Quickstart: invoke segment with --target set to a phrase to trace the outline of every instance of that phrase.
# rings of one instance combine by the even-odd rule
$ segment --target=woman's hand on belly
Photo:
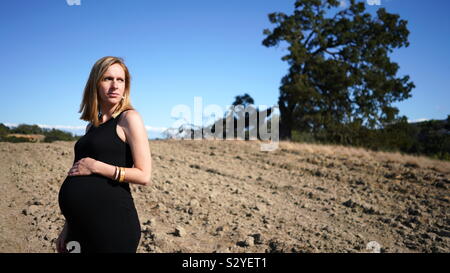
[[[87,158],[83,158],[76,162],[74,164],[71,168],[68,173],[69,176],[85,175],[89,175],[94,173],[95,165],[97,161],[98,160],[93,159],[89,157],[85,157]]]

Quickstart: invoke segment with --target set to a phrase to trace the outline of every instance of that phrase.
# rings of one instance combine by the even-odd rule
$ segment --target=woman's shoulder
[[[122,111],[121,115],[121,119],[130,119],[130,118],[132,119],[137,117],[141,117],[140,116],[139,112],[135,109],[127,109],[123,111]]]
[[[142,123],[142,119],[141,116],[137,110],[133,109],[128,109],[123,111],[119,120],[119,122],[124,124],[125,125],[132,125],[138,123]]]

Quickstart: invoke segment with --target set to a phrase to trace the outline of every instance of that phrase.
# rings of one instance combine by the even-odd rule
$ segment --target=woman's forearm
[[[124,182],[133,183],[135,184],[146,185],[150,183],[150,176],[145,174],[143,171],[137,168],[124,168],[125,170],[125,175]],[[100,175],[107,177],[111,179],[114,179],[115,172],[116,170],[116,166],[105,163],[97,160],[94,165],[94,169],[93,172]]]

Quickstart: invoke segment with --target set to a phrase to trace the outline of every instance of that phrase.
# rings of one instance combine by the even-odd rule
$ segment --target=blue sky
[[[65,0],[17,0],[2,2],[0,13],[0,54],[3,64],[0,68],[1,94],[4,102],[0,110],[0,123],[15,125],[22,123],[54,127],[79,134],[83,133],[86,122],[79,119],[79,107],[84,86],[92,66],[97,59],[107,55],[123,57],[132,74],[131,97],[133,105],[141,114],[147,127],[150,138],[157,137],[162,129],[173,126],[176,120],[170,113],[176,105],[185,104],[193,109],[195,97],[202,97],[203,108],[214,103],[224,108],[232,103],[235,96],[249,93],[254,99],[256,105],[274,105],[278,100],[280,79],[286,74],[288,67],[280,58],[287,53],[282,46],[275,48],[266,48],[260,43],[264,38],[263,29],[272,27],[267,18],[268,13],[278,11],[292,14],[295,0],[227,0],[157,1],[81,0],[81,5],[69,6]],[[422,1],[416,0],[381,0],[381,5],[367,7],[372,13],[382,6],[391,12],[398,13],[409,22],[410,46],[397,51],[391,56],[401,67],[399,75],[409,74],[416,85],[409,100],[393,104],[410,120],[427,119],[445,119],[450,112],[449,102],[450,96],[448,80],[450,76],[450,2],[445,0]]]

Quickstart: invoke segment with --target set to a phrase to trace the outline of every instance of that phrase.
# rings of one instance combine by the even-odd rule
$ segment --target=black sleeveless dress
[[[82,253],[91,252],[136,252],[141,234],[140,223],[128,182],[119,182],[97,174],[80,176],[67,176],[61,186],[58,197],[59,206],[69,228],[68,241],[77,241],[80,245]],[[75,156],[74,163],[85,157],[89,157],[111,165],[130,168],[134,166],[130,146],[121,140],[116,132],[116,127],[122,111],[116,118],[112,118],[97,127],[91,126],[87,133],[78,140],[74,147]]]

